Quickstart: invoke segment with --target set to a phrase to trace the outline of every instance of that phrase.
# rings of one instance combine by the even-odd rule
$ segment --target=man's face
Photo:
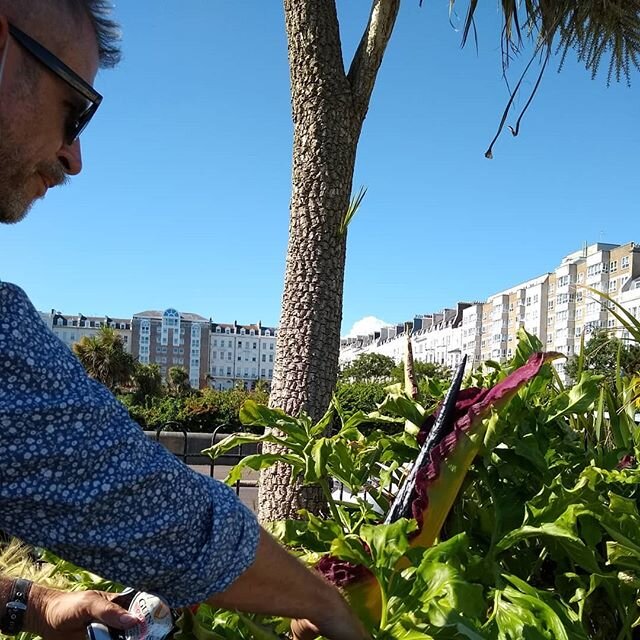
[[[5,47],[9,45],[0,92],[0,223],[16,223],[24,217],[36,199],[44,197],[48,188],[64,182],[68,175],[77,175],[82,169],[80,143],[67,144],[64,139],[65,123],[76,115],[83,104],[82,97],[71,87],[45,67],[8,34],[6,23],[3,28]],[[98,54],[96,38],[88,18],[80,25],[66,15],[57,15],[56,28],[52,27],[50,15],[31,19],[28,25],[16,24],[48,49],[89,83],[93,83],[98,67]],[[52,38],[52,32],[60,37]]]

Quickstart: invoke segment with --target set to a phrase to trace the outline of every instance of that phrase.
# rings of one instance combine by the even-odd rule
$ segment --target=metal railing
[[[248,444],[240,445],[225,453],[215,460],[208,456],[202,454],[202,450],[211,447],[231,432],[227,423],[217,426],[211,434],[187,432],[178,422],[167,422],[159,427],[153,432],[145,432],[151,437],[166,448],[185,464],[191,467],[198,467],[201,472],[203,467],[208,467],[208,476],[223,479],[222,473],[237,464],[245,457],[256,452],[256,445]],[[256,490],[258,481],[252,480],[238,480],[234,485],[236,495],[240,497],[243,489]],[[216,469],[222,472],[216,476]],[[181,435],[182,443],[178,442]]]

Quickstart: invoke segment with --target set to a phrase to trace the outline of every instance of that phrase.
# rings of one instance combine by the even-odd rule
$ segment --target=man
[[[254,517],[226,486],[191,471],[144,434],[105,388],[87,377],[75,357],[45,328],[25,294],[17,286],[0,282],[0,528],[32,544],[48,548],[104,577],[164,596],[173,607],[206,601],[215,606],[292,617],[294,636],[307,639],[319,634],[338,640],[359,640],[366,635],[337,590],[299,563],[259,527]],[[0,0],[0,222],[15,223],[22,219],[35,200],[82,169],[79,135],[102,100],[91,86],[99,67],[117,63],[118,51],[103,0]],[[66,594],[32,586],[23,626],[51,638],[81,638],[84,626],[94,617],[124,629],[132,623],[105,593]],[[17,584],[0,578],[0,624],[6,603]]]

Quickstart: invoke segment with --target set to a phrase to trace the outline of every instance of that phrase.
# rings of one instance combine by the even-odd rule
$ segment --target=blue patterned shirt
[[[166,598],[173,607],[194,604],[226,588],[254,561],[259,529],[255,517],[226,485],[190,470],[160,445],[148,439],[126,410],[104,386],[88,377],[79,361],[45,325],[23,291],[14,285],[0,282],[0,529],[31,544],[49,549],[62,557],[104,577],[138,589],[154,592]]]

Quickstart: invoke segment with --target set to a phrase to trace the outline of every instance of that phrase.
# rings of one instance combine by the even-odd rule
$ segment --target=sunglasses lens
[[[94,103],[89,106],[82,114],[75,119],[72,120],[67,124],[65,133],[66,143],[69,145],[73,144],[75,141],[81,134],[89,123],[96,111],[98,105]]]

